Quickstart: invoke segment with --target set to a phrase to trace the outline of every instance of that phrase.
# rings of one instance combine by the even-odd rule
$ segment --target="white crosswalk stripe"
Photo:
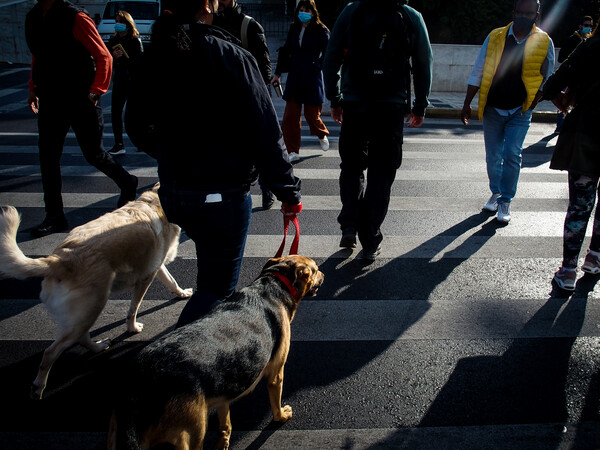
[[[600,371],[600,293],[593,278],[571,299],[553,292],[550,281],[561,260],[563,228],[568,192],[565,173],[550,170],[547,165],[557,136],[549,137],[554,125],[534,124],[526,139],[524,161],[511,223],[503,228],[480,209],[489,195],[481,128],[471,127],[467,134],[451,120],[429,121],[422,130],[406,130],[402,166],[397,174],[386,221],[382,229],[385,236],[381,256],[370,266],[359,260],[360,245],[355,251],[339,249],[339,126],[322,113],[330,132],[331,150],[324,153],[304,125],[300,160],[293,168],[303,182],[300,253],[316,259],[327,277],[317,297],[304,299],[292,326],[292,347],[286,371],[284,400],[293,405],[296,416],[281,429],[271,429],[264,385],[234,406],[234,448],[459,448],[475,448],[487,438],[491,448],[571,448],[560,444],[580,439],[585,445],[599,435],[597,382]],[[185,304],[154,282],[141,306],[140,320],[146,324],[142,334],[126,335],[124,323],[130,292],[114,294],[92,330],[94,339],[112,338],[116,345],[104,355],[92,355],[76,347],[67,353],[50,380],[48,398],[40,407],[26,402],[26,390],[46,345],[54,339],[55,325],[38,299],[39,281],[0,280],[0,374],[6,381],[0,392],[13,416],[0,426],[0,439],[10,448],[33,448],[43,439],[50,448],[103,448],[109,413],[107,386],[120,374],[107,375],[132,345],[146,343],[170,330]],[[19,245],[28,256],[48,255],[65,238],[66,232],[30,240],[26,229],[44,216],[35,129],[15,128],[3,124],[0,130],[0,205],[16,205],[23,217],[23,227],[18,234]],[[82,224],[114,208],[119,191],[107,178],[85,162],[72,133],[68,134],[63,156],[64,203],[70,223]],[[245,250],[240,285],[250,282],[281,242],[282,221],[278,201],[271,211],[261,211],[260,189],[252,187],[252,198],[255,208]],[[170,270],[184,288],[195,283],[195,245],[183,234],[178,257]],[[130,147],[119,161],[147,187],[158,181],[154,161]],[[22,86],[0,88],[0,119],[23,107],[26,88]],[[112,145],[108,95],[103,98],[106,120],[105,147]],[[277,99],[274,105],[281,118],[284,103]],[[16,425],[24,417],[31,417],[27,426]],[[592,232],[589,226],[584,249]]]

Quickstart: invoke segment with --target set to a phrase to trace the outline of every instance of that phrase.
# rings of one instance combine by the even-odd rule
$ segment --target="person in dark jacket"
[[[563,63],[567,58],[579,44],[590,36],[593,28],[593,20],[591,16],[584,16],[578,29],[572,35],[567,38],[560,49],[557,60],[559,63]],[[561,111],[557,111],[557,116],[555,133],[559,133],[564,122],[565,117],[565,113]]]
[[[117,204],[119,207],[135,198],[138,180],[119,165],[103,148],[102,141],[104,124],[100,97],[109,87],[112,68],[112,57],[100,37],[93,21],[84,10],[65,0],[39,0],[26,16],[25,27],[27,44],[32,54],[32,67],[29,85],[28,105],[38,119],[40,168],[42,179],[46,217],[42,223],[31,230],[32,236],[38,237],[66,230],[68,226],[64,211],[61,190],[62,186],[60,161],[67,132],[72,127],[86,161],[111,178],[122,190]]]
[[[269,85],[272,77],[272,68],[269,51],[263,28],[256,20],[244,14],[242,9],[242,5],[235,0],[219,0],[219,12],[214,18],[214,25],[222,28],[227,31],[239,40],[242,47],[249,51],[255,58],[264,81],[266,85]],[[273,194],[263,186],[261,179],[259,177],[259,182],[262,192],[262,203],[263,209],[269,209],[273,206],[274,200]]]
[[[297,4],[295,16],[284,45],[279,51],[278,63],[271,84],[279,83],[282,73],[288,72],[283,98],[286,102],[282,124],[284,138],[291,162],[298,161],[301,142],[301,111],[304,104],[304,115],[309,127],[311,135],[316,135],[319,139],[322,150],[327,150],[329,146],[328,136],[329,132],[321,118],[322,106],[325,100],[322,67],[329,36],[329,30],[320,20],[314,0],[301,0]]]
[[[249,51],[255,58],[264,81],[266,85],[269,85],[272,78],[272,68],[269,51],[263,27],[255,19],[245,15],[243,11],[243,6],[235,0],[219,0],[219,14],[215,15],[213,24],[224,29],[240,40],[242,47]],[[243,32],[245,17],[249,17],[245,32]]]
[[[383,235],[380,228],[387,214],[392,184],[402,160],[403,127],[406,114],[410,127],[419,127],[423,124],[432,80],[432,52],[425,23],[420,13],[405,5],[406,1],[388,0],[362,0],[347,5],[336,21],[326,53],[324,71],[326,94],[331,103],[331,117],[341,125],[339,149],[341,159],[340,186],[340,195],[342,206],[338,219],[342,233],[340,247],[355,248],[357,234],[363,248],[362,259],[373,260],[380,254]],[[402,73],[392,72],[393,83],[367,82],[356,69],[364,58],[346,57],[360,48],[359,41],[351,38],[359,33],[352,26],[365,22],[359,20],[366,16],[389,17],[401,13],[409,35],[408,48],[404,55]],[[408,61],[409,55],[412,63],[415,99],[411,110]],[[369,65],[369,73],[374,74]]]
[[[123,138],[123,112],[130,90],[130,69],[137,59],[143,53],[143,48],[139,33],[132,17],[127,11],[118,11],[115,16],[115,34],[109,39],[108,48],[112,53],[114,64],[111,110],[111,117],[115,142],[113,148],[108,152],[112,155],[120,155],[126,153]]]
[[[153,29],[151,50],[145,55],[147,72],[157,93],[153,110],[161,203],[168,219],[180,226],[195,243],[198,269],[196,290],[182,311],[177,326],[185,325],[208,312],[215,303],[232,295],[237,284],[252,210],[249,188],[260,172],[264,184],[283,202],[282,213],[292,216],[301,211],[300,180],[294,176],[292,167],[285,154],[277,116],[255,60],[247,51],[223,39],[224,33],[210,25],[218,6],[217,0],[172,0],[165,3],[165,11],[156,21]],[[230,126],[233,113],[237,131],[232,134]]]
[[[551,160],[550,169],[568,170],[569,200],[564,226],[562,265],[552,279],[561,288],[574,291],[577,275],[578,259],[585,236],[588,222],[599,194],[600,166],[600,80],[600,38],[597,25],[593,35],[579,45],[547,81],[544,87],[543,95],[545,99],[551,99],[560,110],[566,111],[573,107],[568,114],[560,134]],[[597,204],[589,250],[581,268],[585,273],[600,274],[600,209]]]

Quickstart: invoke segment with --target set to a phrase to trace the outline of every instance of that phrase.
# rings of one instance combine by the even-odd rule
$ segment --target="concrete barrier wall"
[[[20,1],[5,3],[0,5],[0,62],[22,63],[29,64],[31,60],[31,57],[25,39],[24,23],[26,14],[35,4],[35,0]]]
[[[467,81],[470,75],[474,63],[480,49],[480,45],[454,45],[432,44],[433,57],[434,59],[432,92],[462,92],[466,91]]]

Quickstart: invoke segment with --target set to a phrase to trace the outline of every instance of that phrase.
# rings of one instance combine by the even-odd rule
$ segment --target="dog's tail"
[[[26,257],[18,246],[16,240],[17,231],[20,223],[20,215],[14,207],[9,206],[0,207],[0,276],[2,275],[19,279],[25,279],[31,277],[43,277],[49,274],[50,270],[49,261],[48,257],[35,259]]]

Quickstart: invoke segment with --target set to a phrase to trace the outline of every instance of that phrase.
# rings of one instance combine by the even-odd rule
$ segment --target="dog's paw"
[[[215,447],[216,450],[228,450],[229,448],[229,439],[225,437],[221,436],[218,439],[216,444]]]
[[[292,414],[293,415],[291,406],[287,405],[286,405],[280,410],[279,417],[274,416],[274,420],[280,422],[285,422],[291,418],[292,418]]]
[[[97,352],[101,352],[109,349],[111,344],[111,343],[110,339],[106,339],[104,340],[96,341],[89,347],[91,351]]]
[[[139,322],[135,322],[132,324],[128,324],[128,331],[132,333],[138,333],[142,332],[143,328],[144,328],[144,324]]]
[[[179,291],[175,292],[174,292],[178,297],[183,299],[190,298],[193,294],[193,288],[189,288],[185,289],[180,289]]]

